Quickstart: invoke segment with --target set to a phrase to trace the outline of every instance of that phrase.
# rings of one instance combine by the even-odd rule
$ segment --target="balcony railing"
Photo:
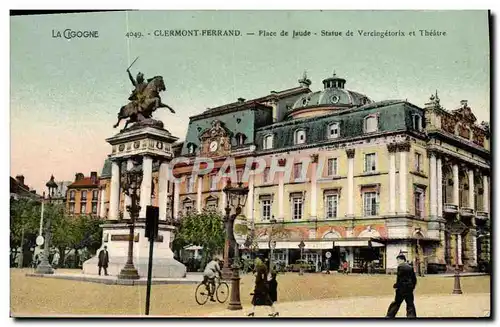
[[[457,213],[458,211],[458,205],[455,204],[445,203],[443,208],[444,212],[451,213]]]
[[[465,207],[461,207],[460,210],[460,215],[465,216],[474,216],[474,210],[471,208]]]
[[[476,214],[476,218],[480,219],[487,220],[489,216],[489,213],[487,212],[481,211],[477,211]]]

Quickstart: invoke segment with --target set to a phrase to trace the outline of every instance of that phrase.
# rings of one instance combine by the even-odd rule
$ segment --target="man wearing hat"
[[[395,294],[395,299],[390,305],[388,309],[386,317],[389,318],[394,318],[399,310],[399,309],[404,299],[405,303],[406,301],[407,317],[416,317],[416,311],[414,303],[414,296],[413,292],[417,283],[416,275],[412,267],[406,262],[406,258],[404,254],[400,253],[396,258],[398,263],[397,274],[397,278],[396,282],[393,287],[396,289]]]

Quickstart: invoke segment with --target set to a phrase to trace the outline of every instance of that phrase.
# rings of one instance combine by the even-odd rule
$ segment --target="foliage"
[[[27,238],[27,236],[38,235],[39,223],[41,211],[41,203],[28,198],[18,198],[10,197],[10,248],[16,248],[20,246],[23,232],[24,231],[25,242],[35,241]]]
[[[103,221],[88,215],[83,215],[75,217],[71,217],[66,215],[59,215],[57,222],[53,227],[53,242],[54,246],[65,248],[78,250],[79,249],[88,248],[91,252],[95,252],[100,247],[102,230],[99,226]]]
[[[224,246],[225,238],[224,225],[222,216],[218,212],[206,210],[200,213],[190,213],[180,218],[180,226],[175,234],[175,238],[173,242],[173,246],[174,250],[179,250],[189,245],[195,245],[203,247],[203,262],[205,262],[215,254],[221,252]]]

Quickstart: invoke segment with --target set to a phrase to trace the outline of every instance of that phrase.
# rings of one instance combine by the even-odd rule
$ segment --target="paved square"
[[[136,316],[144,314],[146,287],[142,285],[136,286],[110,285],[78,281],[47,278],[28,277],[25,273],[34,272],[30,269],[11,269],[11,316],[97,316],[120,315]],[[300,276],[294,272],[278,276],[278,306],[281,316],[383,317],[393,297],[392,287],[396,276],[384,275],[339,275],[307,274]],[[438,276],[427,276],[419,279],[415,294],[417,313],[420,317],[482,317],[490,308],[490,276],[473,276],[461,278],[463,295],[450,295],[453,288],[453,278]],[[152,285],[151,316],[243,316],[251,309],[250,300],[254,284],[253,275],[243,275],[241,282],[241,299],[244,310],[236,312],[226,311],[227,304],[209,303],[199,307],[194,298],[195,285],[191,284]],[[256,316],[267,316],[266,308],[258,308]],[[71,271],[59,270],[58,273],[81,273],[81,271]],[[404,303],[398,316],[404,316],[405,308]]]

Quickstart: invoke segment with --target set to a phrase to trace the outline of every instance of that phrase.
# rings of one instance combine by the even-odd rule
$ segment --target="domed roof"
[[[293,111],[304,108],[321,107],[331,107],[331,109],[340,109],[360,106],[372,103],[373,101],[363,94],[345,89],[346,79],[337,77],[335,73],[332,77],[323,80],[324,90],[310,93],[301,96],[290,109]]]

